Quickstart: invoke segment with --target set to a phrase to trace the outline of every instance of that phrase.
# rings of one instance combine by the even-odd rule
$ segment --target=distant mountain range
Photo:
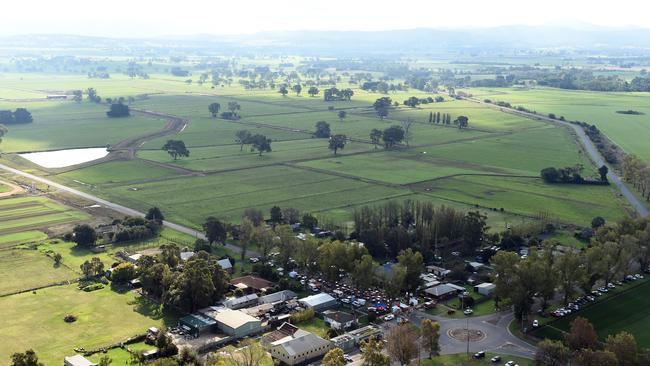
[[[422,29],[366,32],[358,31],[312,31],[266,32],[248,35],[213,35],[169,36],[145,38],[126,38],[90,37],[75,35],[24,35],[0,37],[0,48],[39,49],[101,49],[106,50],[127,48],[132,50],[153,49],[191,49],[206,54],[226,52],[260,52],[325,56],[330,55],[375,55],[457,53],[502,53],[517,50],[560,50],[605,52],[616,50],[619,55],[623,51],[634,55],[645,54],[650,48],[650,28],[608,28],[578,24],[574,25],[531,26],[508,26],[488,28],[460,29]]]

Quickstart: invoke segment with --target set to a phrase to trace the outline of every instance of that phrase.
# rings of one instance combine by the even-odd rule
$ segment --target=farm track
[[[590,157],[595,166],[608,166],[609,170],[607,177],[619,190],[621,194],[630,204],[638,215],[642,217],[647,217],[649,213],[648,209],[645,205],[623,182],[613,168],[606,163],[604,158],[580,126],[567,122],[554,119],[540,115],[516,110],[516,109],[498,106],[472,98],[463,98],[463,99],[499,110],[505,113],[513,114],[535,120],[546,122],[571,128],[577,135],[578,142]]]

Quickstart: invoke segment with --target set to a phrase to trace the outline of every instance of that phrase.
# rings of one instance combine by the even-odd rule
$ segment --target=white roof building
[[[232,264],[228,258],[223,258],[225,259],[222,259],[217,262],[219,266],[223,267],[221,268],[227,271],[232,270]]]
[[[321,293],[313,295],[300,299],[299,298],[299,302],[306,307],[315,310],[313,311],[318,311],[325,310],[336,305],[338,301],[333,297],[326,293]]]
[[[294,333],[271,343],[269,350],[273,358],[277,359],[288,365],[294,365],[299,364],[311,359],[322,356],[332,348],[331,342],[309,332],[299,329]]]
[[[64,365],[67,366],[97,366],[97,364],[90,361],[81,355],[77,354],[78,355],[64,357]]]

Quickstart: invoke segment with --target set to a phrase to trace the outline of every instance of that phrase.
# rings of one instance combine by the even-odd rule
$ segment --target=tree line
[[[635,189],[640,192],[643,197],[648,201],[650,201],[650,166],[642,159],[635,155],[626,155],[623,160],[622,167],[624,180],[632,184]]]
[[[13,111],[9,110],[0,110],[0,124],[8,125],[17,124],[25,124],[33,122],[33,118],[31,113],[25,108],[18,108]]]

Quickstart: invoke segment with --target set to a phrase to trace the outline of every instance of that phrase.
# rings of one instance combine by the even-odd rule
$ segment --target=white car
[[[386,321],[391,321],[391,320],[395,319],[395,316],[393,314],[389,314],[385,316],[384,319]]]
[[[535,328],[539,327],[539,322],[536,318],[531,325]]]
[[[473,314],[473,310],[468,308],[469,309],[466,309],[463,313],[468,316]]]
[[[515,362],[511,360],[511,361],[506,362],[504,366],[514,366],[515,364]]]

